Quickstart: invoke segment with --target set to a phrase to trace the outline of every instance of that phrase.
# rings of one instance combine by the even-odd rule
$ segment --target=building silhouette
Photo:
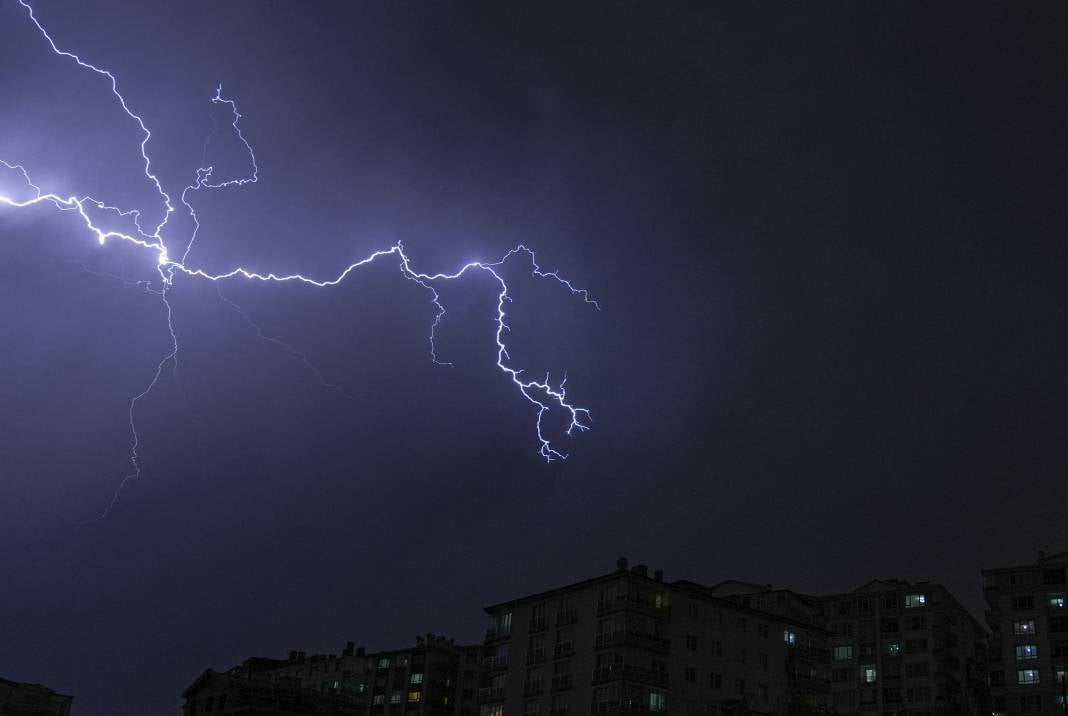
[[[480,693],[480,716],[584,716],[589,713],[610,716],[729,716],[746,713],[801,713],[825,706],[828,693],[826,631],[810,621],[754,608],[716,594],[715,590],[687,581],[666,582],[658,570],[651,577],[643,564],[630,569],[622,557],[613,573],[484,608],[492,621],[485,638],[487,681]]]
[[[21,683],[0,678],[0,716],[69,716],[73,697],[60,694],[40,684]]]
[[[1041,553],[1036,563],[983,570],[984,587],[983,594],[989,608],[986,613],[987,620],[994,633],[990,650],[990,678],[994,714],[1031,715],[1065,713],[1065,697],[1068,692],[1068,588],[1066,584],[1067,551],[1047,556]]]

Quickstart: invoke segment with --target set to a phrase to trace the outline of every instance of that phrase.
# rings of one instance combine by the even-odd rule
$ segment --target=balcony
[[[507,669],[509,662],[509,655],[497,655],[495,656],[487,657],[483,659],[483,665],[491,671]]]
[[[528,652],[526,656],[525,663],[528,665],[538,664],[544,662],[546,658],[545,649],[543,648],[538,648]]]
[[[528,697],[540,695],[544,692],[544,681],[541,679],[532,680],[526,681],[523,686],[523,696]]]
[[[618,631],[616,632],[597,635],[595,645],[597,649],[616,647],[629,646],[661,654],[670,654],[670,641],[666,638],[644,633]]]
[[[568,708],[559,708],[557,709],[549,709],[548,716],[568,716]]]
[[[528,633],[536,633],[544,631],[547,629],[547,620],[543,617],[529,619],[528,626]]]
[[[591,704],[591,716],[667,716],[667,711],[663,710],[655,711],[631,701],[623,701],[613,701],[595,702]]]
[[[504,687],[484,687],[479,689],[478,696],[480,702],[500,701],[504,699]]]
[[[551,680],[551,690],[555,691],[572,688],[572,679],[570,674],[562,674],[560,675],[554,675]]]
[[[831,650],[803,645],[796,645],[788,648],[788,653],[791,658],[803,659],[823,664],[829,664],[831,660]]]
[[[554,645],[553,654],[554,659],[572,656],[575,654],[574,646],[572,641],[566,641]]]
[[[615,599],[604,600],[597,604],[597,616],[604,616],[621,611],[631,611],[656,618],[667,619],[671,616],[670,606],[664,605],[659,606],[649,599],[634,595],[617,595]]]
[[[510,624],[509,626],[497,627],[492,627],[487,629],[485,637],[485,641],[489,642],[510,637]]]
[[[562,611],[557,613],[555,623],[557,627],[570,625],[577,623],[578,620],[577,611],[573,609],[571,610]]]
[[[645,684],[661,688],[669,688],[669,677],[667,673],[623,663],[617,663],[606,666],[595,668],[592,674],[592,680],[594,684],[622,680]]]
[[[790,675],[788,679],[788,688],[792,690],[819,693],[829,693],[831,689],[831,685],[829,679],[802,675]]]

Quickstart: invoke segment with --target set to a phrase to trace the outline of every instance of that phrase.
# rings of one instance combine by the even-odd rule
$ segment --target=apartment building
[[[42,685],[18,682],[0,678],[0,716],[69,716],[73,697],[57,693],[51,689]]]
[[[947,589],[937,584],[899,580],[874,580],[851,592],[817,597],[826,626],[830,631],[832,708],[840,714],[907,714],[921,716],[948,714],[976,715],[989,713],[989,697],[986,681],[987,633]]]
[[[665,582],[659,570],[651,576],[643,564],[630,569],[622,557],[613,573],[484,608],[492,621],[485,638],[486,682],[479,695],[481,716],[580,716],[599,713],[611,716],[652,716],[669,712],[674,716],[731,716],[744,713],[787,713],[820,706],[827,694],[825,631],[806,622],[759,611],[714,594],[711,589],[689,581]]]
[[[1068,551],[1046,556],[1043,552],[1032,564],[982,570],[987,621],[994,633],[990,648],[990,680],[996,714],[1029,715],[1064,714],[1068,708],[1065,704],[1068,688],[1068,587],[1066,580]]]
[[[458,646],[453,640],[432,634],[417,638],[415,648],[386,651],[371,654],[370,716],[449,716],[472,711],[477,703],[477,686],[481,677],[479,658],[481,646]]]

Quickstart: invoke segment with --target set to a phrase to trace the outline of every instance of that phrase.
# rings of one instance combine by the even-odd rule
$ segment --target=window
[[[1003,687],[1005,684],[1004,671],[998,670],[996,671],[991,671],[989,675],[990,679],[990,685],[994,687]]]
[[[927,595],[922,593],[918,593],[916,594],[909,594],[905,596],[905,608],[914,608],[926,606],[927,602]]]
[[[759,636],[764,637],[762,638],[767,638],[769,634],[769,628],[767,623],[760,623],[758,626],[758,630]]]
[[[1049,607],[1058,609],[1062,609],[1066,607],[1066,598],[1064,594],[1054,594],[1049,596]]]
[[[390,704],[399,704],[401,701],[401,691],[392,691],[390,698]]]
[[[923,653],[927,653],[928,650],[927,639],[912,639],[905,642],[905,650],[907,654]]]
[[[769,696],[769,689],[768,685],[764,683],[760,683],[758,686],[758,697],[762,699],[767,700]]]
[[[722,678],[721,674],[714,672],[710,673],[710,679],[709,684],[711,688],[716,689],[722,689]]]
[[[880,598],[882,610],[885,611],[893,610],[897,608],[897,601],[895,595],[885,595]]]
[[[1013,630],[1015,635],[1031,635],[1035,634],[1036,629],[1034,620],[1022,620],[1013,622]]]
[[[649,701],[648,703],[650,712],[662,712],[666,710],[667,706],[667,699],[664,692],[656,689],[650,689],[649,694]]]
[[[881,620],[881,633],[895,633],[899,631],[899,623],[897,618],[887,618]]]
[[[1011,603],[1013,610],[1020,611],[1033,609],[1033,596],[1031,595],[1013,596]]]
[[[850,669],[832,669],[832,681],[836,683],[844,683],[850,681]]]
[[[687,635],[685,640],[686,648],[691,651],[696,651],[698,647],[697,646],[697,635]]]
[[[689,618],[695,619],[699,617],[699,605],[696,603],[689,603],[687,609]]]
[[[1015,646],[1016,660],[1029,660],[1038,658],[1038,647],[1034,644],[1024,644]]]
[[[409,679],[409,683],[414,685],[423,683],[423,673],[412,673]]]
[[[769,655],[765,653],[760,653],[758,659],[758,661],[761,668],[766,670],[769,666]]]
[[[421,699],[421,692],[416,690],[408,691],[407,699],[409,703],[418,703]]]
[[[907,628],[910,630],[926,630],[927,626],[927,621],[925,616],[915,616],[907,618]]]
[[[388,669],[391,660],[387,657],[383,657],[378,660],[377,667],[379,669]]]
[[[711,641],[711,655],[717,657],[722,656],[722,643],[718,641]]]
[[[921,677],[925,677],[929,675],[929,666],[928,662],[916,662],[905,664],[905,670],[906,676],[912,678]]]
[[[796,646],[797,637],[796,633],[788,630],[785,630],[783,634],[784,638],[784,642],[789,646]]]
[[[894,687],[888,687],[883,689],[883,698],[884,702],[896,703],[901,701],[901,695],[900,688]]]
[[[1064,682],[1067,677],[1068,679],[1068,666],[1060,665],[1054,667],[1055,671],[1054,675],[1054,679],[1056,683],[1060,683]]]
[[[735,679],[734,692],[740,695],[744,695],[745,691],[745,679]]]
[[[736,620],[736,627],[739,632],[747,632],[747,620],[743,617],[737,617]]]
[[[372,701],[374,705],[380,705],[384,704],[385,699],[384,694],[374,694]]]
[[[482,704],[480,707],[480,716],[503,716],[503,704],[499,703],[494,704]]]
[[[899,642],[886,642],[886,652],[888,655],[895,656],[899,655],[901,650],[901,646]]]
[[[686,667],[684,671],[684,677],[685,681],[692,683],[696,683],[696,669],[693,667]]]
[[[865,665],[860,668],[860,678],[863,683],[874,683],[876,680],[876,669],[874,665]]]
[[[524,716],[537,716],[539,713],[539,702],[536,698],[532,700],[528,700],[524,702],[524,710],[523,712]]]
[[[1040,684],[1039,669],[1023,669],[1017,671],[1017,683],[1020,685]]]
[[[1019,701],[1021,709],[1026,711],[1031,710],[1040,710],[1042,705],[1041,695],[1033,694],[1035,695],[1022,695],[1019,697]]]
[[[1059,568],[1057,569],[1048,569],[1043,571],[1043,584],[1048,585],[1065,584],[1065,574],[1064,569]]]
[[[854,653],[854,647],[851,645],[844,645],[842,646],[835,646],[833,652],[835,662],[836,661],[852,660]]]
[[[869,598],[862,598],[858,600],[858,611],[867,613],[872,611],[872,600]]]
[[[559,716],[566,716],[568,709],[568,693],[557,693],[552,696],[550,707],[551,711],[550,712]]]

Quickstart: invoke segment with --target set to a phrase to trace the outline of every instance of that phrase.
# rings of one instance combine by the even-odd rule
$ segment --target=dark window
[[[1016,596],[1012,598],[1012,609],[1017,611],[1034,609],[1033,595],[1023,595],[1021,596]]]
[[[687,682],[696,683],[696,669],[693,667],[686,667],[684,673],[684,677]]]
[[[687,635],[685,641],[687,649],[693,651],[697,650],[697,635]]]
[[[710,687],[714,689],[720,689],[722,684],[722,679],[721,674],[713,672],[710,675]]]
[[[1047,585],[1064,584],[1065,582],[1065,573],[1063,568],[1059,569],[1048,569],[1043,571],[1043,583]]]

